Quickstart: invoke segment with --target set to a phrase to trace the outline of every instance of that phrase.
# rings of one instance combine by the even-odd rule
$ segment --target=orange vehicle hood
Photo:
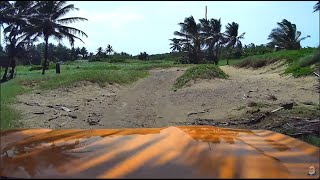
[[[29,129],[20,129],[1,131],[1,158],[0,177],[17,178],[319,178],[319,148],[282,134],[264,130],[245,130],[221,128],[209,126],[176,126],[163,128],[119,129],[75,130]],[[312,165],[317,173],[313,176],[308,174]]]

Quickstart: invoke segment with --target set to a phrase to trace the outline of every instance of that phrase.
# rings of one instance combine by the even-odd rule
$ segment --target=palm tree
[[[88,53],[88,52],[85,47],[82,47],[80,51],[80,52],[84,59],[87,55]]]
[[[102,53],[103,49],[104,48],[100,47],[97,49],[97,54],[96,55],[100,57],[103,55],[103,51]]]
[[[32,11],[29,11],[35,7],[33,5],[36,3],[33,1],[16,1],[12,3],[11,3],[8,1],[0,1],[0,21],[1,27],[4,23],[7,24],[11,23],[18,24],[25,24],[27,20],[28,15],[26,12],[30,13]],[[20,9],[20,13],[17,13],[17,11],[16,7],[23,7],[24,11],[21,11],[21,9]]]
[[[223,41],[226,43],[226,48],[227,48],[229,52],[229,57],[232,53],[232,51],[236,46],[238,49],[242,47],[242,44],[240,40],[244,38],[245,32],[238,36],[238,31],[239,27],[238,23],[233,22],[230,24],[229,22],[226,26],[226,30],[224,34],[225,38]],[[229,58],[227,58],[227,65],[229,65]]]
[[[182,37],[179,40],[180,42],[184,48],[183,48],[188,54],[188,58],[191,63],[193,63],[198,64],[201,60],[201,48],[202,42],[200,34],[201,26],[201,24],[197,24],[192,16],[185,18],[184,22],[179,23],[180,27],[181,25],[181,29],[180,31],[176,31],[175,30],[174,35]]]
[[[313,9],[314,7],[314,11],[313,12],[319,11],[320,9],[320,1],[319,1],[314,5]]]
[[[22,29],[27,25],[28,17],[34,14],[35,2],[33,1],[16,1],[12,3],[8,2],[2,2],[1,3],[0,14],[2,14],[0,19],[1,27],[3,24],[7,24],[3,31],[5,35],[5,40],[7,44],[8,54],[8,58],[9,62],[6,63],[6,68],[3,76],[2,81],[6,81],[8,77],[7,76],[9,65],[11,68],[10,79],[14,78],[14,74],[16,65],[16,59],[20,53],[20,56],[24,45],[31,43],[31,40],[26,36],[20,33],[21,29]]]
[[[222,43],[221,39],[223,34],[219,31],[221,31],[221,20],[214,19],[208,20],[204,18],[200,20],[202,33],[201,34],[203,37],[204,43],[206,44],[208,53],[208,58],[209,62],[215,62],[215,64],[218,64],[218,56],[220,47]]]
[[[47,65],[47,61],[48,57],[47,58],[48,44],[49,38],[52,37],[60,41],[64,38],[67,38],[72,46],[74,45],[75,39],[77,39],[84,43],[80,38],[75,35],[78,34],[83,36],[88,37],[87,34],[80,30],[66,25],[67,24],[79,21],[87,21],[87,18],[77,17],[66,17],[68,18],[62,17],[72,10],[78,10],[78,8],[75,8],[73,4],[69,4],[65,1],[38,1],[38,7],[36,10],[38,14],[30,19],[30,25],[23,31],[27,32],[30,37],[36,37],[43,36],[45,41],[45,57],[43,65],[43,69],[42,74],[44,74]]]
[[[111,45],[109,44],[108,44],[106,49],[106,53],[110,55],[113,51],[113,49]]]
[[[308,36],[300,38],[301,34],[301,32],[296,30],[296,25],[285,19],[283,19],[282,22],[279,22],[277,23],[279,27],[272,29],[272,31],[268,37],[268,40],[271,40],[270,44],[276,45],[281,48],[283,48],[289,50],[296,50],[301,48],[300,42],[305,39],[311,36]]]
[[[172,52],[176,52],[174,51],[180,52],[182,48],[181,45],[180,41],[178,40],[180,39],[174,38],[172,39],[168,39],[172,41],[173,42],[169,44],[171,45],[170,49],[172,49]]]

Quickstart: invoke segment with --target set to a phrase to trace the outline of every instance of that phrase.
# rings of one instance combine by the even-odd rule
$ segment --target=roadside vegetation
[[[272,53],[269,53],[261,55],[252,56],[245,58],[234,64],[235,67],[242,68],[251,68],[256,69],[264,67],[279,61],[281,61],[283,65],[288,65],[282,74],[291,75],[296,78],[304,76],[312,75],[314,71],[315,71],[319,68],[320,50],[319,48],[315,49],[316,48],[306,48],[299,50],[285,50]]]

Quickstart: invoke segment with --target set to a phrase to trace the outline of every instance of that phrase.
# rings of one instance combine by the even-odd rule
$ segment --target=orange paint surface
[[[116,129],[82,130],[21,129],[2,131],[0,139],[1,146],[0,177],[27,178],[161,178],[314,178],[319,178],[319,148],[279,133],[261,130],[252,131],[235,129],[220,128],[209,126],[176,126],[164,128]],[[314,166],[317,174],[313,176],[308,175],[310,165]]]

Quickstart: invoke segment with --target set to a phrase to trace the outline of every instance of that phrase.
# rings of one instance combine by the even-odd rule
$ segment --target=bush
[[[211,64],[202,64],[194,67],[192,67],[185,71],[185,73],[177,79],[175,84],[174,85],[175,88],[180,88],[184,85],[191,80],[198,79],[196,78],[205,79],[224,78],[224,79],[228,78],[228,75],[223,72],[218,66]]]
[[[277,59],[273,58],[275,59],[264,59],[252,60],[248,59],[240,62],[234,65],[237,67],[240,68],[248,68],[252,67],[252,68],[256,69],[266,66],[275,62],[279,60]]]
[[[313,73],[313,69],[309,67],[301,67],[297,64],[293,65],[289,67],[285,70],[284,74],[292,74],[292,76],[297,78],[298,77],[307,76],[312,74]]]
[[[299,66],[304,67],[309,66],[314,64],[319,63],[320,59],[320,50],[319,50],[314,54],[308,55],[299,59]]]

